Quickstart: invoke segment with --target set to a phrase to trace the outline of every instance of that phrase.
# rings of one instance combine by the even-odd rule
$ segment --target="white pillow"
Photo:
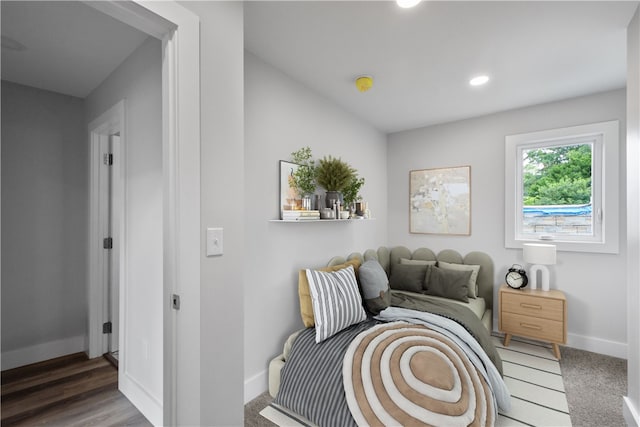
[[[473,265],[461,264],[449,263],[441,261],[438,261],[438,267],[445,269],[463,271],[472,271],[469,281],[468,286],[468,298],[477,298],[478,290],[477,283],[477,279],[480,267],[480,265]]]
[[[325,272],[306,269],[306,273],[309,284],[315,321],[316,334],[315,341],[319,343],[351,325],[366,320],[366,314],[362,305],[362,301],[358,287],[353,266],[348,267],[334,272]]]

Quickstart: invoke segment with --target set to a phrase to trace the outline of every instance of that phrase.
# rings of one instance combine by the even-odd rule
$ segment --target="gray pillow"
[[[469,270],[450,270],[439,268],[431,265],[427,277],[427,289],[425,293],[428,295],[438,296],[465,302],[469,302],[468,293],[469,278],[473,272]]]
[[[391,275],[389,279],[389,285],[391,289],[409,291],[418,293],[422,292],[423,285],[428,265],[419,265],[395,264],[392,269]]]
[[[477,279],[479,271],[481,266],[479,265],[458,264],[439,261],[437,265],[439,268],[451,270],[466,270],[473,271],[469,279],[468,290],[468,296],[471,298],[477,298],[478,288],[477,283]]]
[[[367,260],[359,267],[359,276],[363,298],[366,307],[371,313],[376,314],[385,309],[390,305],[390,298],[389,281],[383,267],[375,260]]]

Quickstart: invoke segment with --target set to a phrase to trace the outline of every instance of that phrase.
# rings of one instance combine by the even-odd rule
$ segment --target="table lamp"
[[[541,289],[545,291],[549,291],[549,270],[547,265],[554,265],[556,262],[556,246],[548,244],[527,243],[523,245],[523,258],[525,263],[533,264],[529,269],[530,277],[529,282],[531,286],[531,289],[537,289],[537,274],[539,270],[541,273]]]

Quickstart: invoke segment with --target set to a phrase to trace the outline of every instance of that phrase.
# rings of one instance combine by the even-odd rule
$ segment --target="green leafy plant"
[[[592,188],[591,182],[592,176],[592,150],[590,144],[580,144],[530,150],[526,150],[524,163],[523,180],[524,205],[547,205],[586,204],[591,202]]]
[[[329,156],[319,160],[316,172],[316,182],[328,191],[335,191],[342,192],[348,185],[354,176],[356,176],[356,170],[339,158]]]
[[[353,203],[362,198],[360,197],[359,192],[365,182],[365,179],[356,175],[354,175],[347,185],[342,191],[345,206],[349,206]]]
[[[292,162],[298,164],[299,166],[293,173],[291,179],[291,183],[301,198],[307,195],[312,195],[316,189],[316,167],[310,147],[304,147],[290,154]]]

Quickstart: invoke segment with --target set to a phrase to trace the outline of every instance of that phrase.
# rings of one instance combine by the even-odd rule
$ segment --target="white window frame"
[[[559,251],[606,253],[619,253],[619,122],[616,120],[584,125],[506,136],[505,141],[505,248],[521,248],[523,243],[541,241],[541,237],[522,232],[523,188],[522,182],[523,170],[523,151],[527,150],[588,143],[592,144],[592,215],[593,236],[545,236],[544,241],[555,244]]]

